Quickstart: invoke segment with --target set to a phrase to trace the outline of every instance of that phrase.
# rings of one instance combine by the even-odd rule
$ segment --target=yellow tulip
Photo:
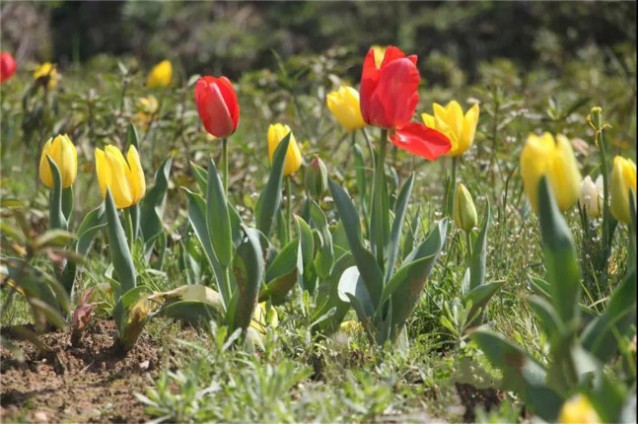
[[[636,189],[637,183],[636,164],[630,159],[616,156],[613,162],[613,166],[611,174],[610,191],[610,210],[612,214],[617,220],[627,224],[631,222],[630,200],[629,191],[633,191],[634,203],[636,200]]]
[[[147,86],[151,88],[162,87],[166,87],[170,85],[172,78],[172,65],[170,61],[164,60],[153,67],[148,76],[147,81]]]
[[[453,217],[457,226],[466,232],[470,232],[477,224],[478,219],[476,209],[471,194],[463,184],[459,183],[457,187],[453,208]]]
[[[451,101],[444,107],[436,103],[433,104],[434,115],[423,113],[422,118],[425,125],[441,132],[449,138],[452,146],[446,155],[452,157],[461,155],[470,148],[473,143],[474,138],[479,117],[479,105],[475,104],[464,114],[460,104],[456,101]]]
[[[67,135],[59,135],[54,138],[50,138],[45,144],[42,150],[39,168],[39,174],[41,182],[49,188],[53,188],[53,183],[52,172],[47,157],[48,155],[57,166],[61,176],[62,188],[68,188],[73,184],[77,175],[77,152],[75,147]]]
[[[300,150],[289,126],[283,124],[278,123],[269,125],[268,134],[268,149],[270,165],[272,163],[275,150],[283,138],[290,132],[290,141],[286,155],[283,170],[284,176],[288,176],[296,172],[300,167],[302,163],[302,158]]]
[[[564,403],[560,412],[558,422],[562,424],[596,424],[601,422],[601,421],[598,415],[587,398],[581,395],[576,395]]]
[[[279,324],[278,315],[276,309],[272,308],[268,311],[267,310],[265,302],[261,302],[256,305],[251,322],[250,327],[258,331],[263,334],[267,333],[266,332],[266,327],[276,328]]]
[[[49,90],[53,89],[58,85],[59,75],[56,68],[53,64],[49,62],[45,62],[36,68],[33,74],[34,79],[41,81]]]
[[[104,198],[108,187],[114,200],[115,204],[118,209],[126,208],[136,204],[141,200],[145,193],[146,187],[145,180],[138,153],[135,147],[131,145],[128,150],[126,159],[117,147],[110,145],[103,150],[99,149],[95,149],[96,171],[103,199]]]
[[[579,198],[581,177],[578,167],[570,142],[566,137],[559,135],[555,139],[551,134],[545,133],[541,136],[529,135],[520,157],[520,165],[524,188],[534,211],[537,211],[537,195],[538,183],[543,175],[547,175],[548,181],[560,210],[564,211],[571,207]]]
[[[344,87],[332,92],[327,95],[327,106],[333,115],[345,129],[349,132],[362,128],[366,125],[361,113],[359,99],[359,94],[357,90],[351,87]]]

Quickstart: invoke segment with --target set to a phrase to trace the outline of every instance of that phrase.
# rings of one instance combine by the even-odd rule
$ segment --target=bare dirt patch
[[[80,347],[71,346],[69,333],[55,332],[42,335],[40,338],[47,350],[39,350],[27,341],[11,340],[24,354],[23,360],[4,347],[0,348],[1,359],[0,374],[0,421],[7,423],[19,421],[42,422],[122,422],[130,423],[148,421],[149,417],[144,413],[144,409],[134,396],[134,392],[144,392],[159,366],[159,346],[144,333],[130,352],[122,353],[114,344],[116,331],[113,321],[96,321],[84,335]]]

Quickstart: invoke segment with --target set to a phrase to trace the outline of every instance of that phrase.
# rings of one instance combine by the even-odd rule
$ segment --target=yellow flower
[[[616,156],[613,162],[613,166],[611,174],[610,191],[610,209],[612,214],[617,220],[627,224],[631,223],[630,200],[629,191],[633,191],[634,203],[636,200],[636,187],[637,183],[636,164],[630,159]]]
[[[56,68],[53,64],[49,62],[45,62],[36,68],[33,74],[34,79],[41,82],[44,85],[50,90],[55,88],[58,85],[59,75]]]
[[[147,86],[151,88],[160,87],[166,87],[170,85],[172,78],[172,65],[170,61],[164,60],[153,67],[148,76],[147,81]]]
[[[437,130],[443,133],[449,138],[452,145],[451,150],[445,155],[454,157],[462,154],[472,146],[479,117],[479,104],[474,104],[464,115],[460,104],[456,101],[451,101],[444,107],[436,103],[433,104],[434,116],[426,113],[422,113],[422,118],[426,126]]]
[[[120,150],[116,146],[109,145],[103,150],[99,149],[95,149],[96,171],[103,199],[106,195],[106,188],[108,187],[114,200],[115,204],[118,209],[126,208],[136,204],[141,200],[145,193],[146,185],[143,171],[137,150],[133,145],[130,146],[125,160]]]
[[[576,395],[564,403],[560,412],[558,422],[562,424],[596,424],[601,422],[601,421],[598,415],[587,398],[581,395]]]
[[[53,188],[53,181],[52,172],[47,157],[48,156],[53,160],[58,168],[61,177],[62,187],[67,188],[73,184],[77,175],[77,152],[75,147],[67,135],[59,135],[54,138],[50,138],[45,144],[42,150],[39,168],[39,174],[41,182],[49,188]]]
[[[327,95],[327,106],[333,115],[345,129],[349,132],[362,128],[366,125],[361,113],[359,99],[359,95],[358,91],[351,87],[344,87],[332,92]]]
[[[136,103],[136,107],[137,111],[132,117],[133,122],[147,130],[148,130],[150,124],[154,114],[158,111],[158,101],[153,95],[139,98]]]
[[[571,207],[579,198],[581,177],[578,167],[570,142],[566,137],[559,135],[555,139],[551,134],[545,133],[541,136],[529,135],[520,157],[520,165],[524,188],[534,211],[537,211],[537,195],[538,183],[543,175],[547,175],[548,181],[560,210],[564,211]]]
[[[270,164],[272,164],[274,153],[276,148],[284,137],[290,132],[290,141],[286,155],[283,170],[284,176],[288,176],[296,172],[300,167],[302,163],[302,158],[300,150],[289,126],[279,123],[269,125],[268,134],[268,151]]]
[[[363,327],[359,321],[351,320],[345,320],[347,321],[343,321],[340,325],[340,329],[341,331],[346,333],[351,336],[363,331]]]
[[[467,232],[471,231],[477,224],[477,212],[471,195],[465,186],[460,182],[457,187],[455,198],[454,197],[453,214],[454,220],[457,226]]]
[[[276,309],[272,308],[268,311],[267,310],[265,301],[261,303],[257,304],[254,311],[250,326],[251,327],[256,330],[263,334],[267,333],[266,332],[266,327],[269,326],[272,328],[276,328],[279,324],[278,315]]]
[[[372,48],[374,52],[374,56],[375,64],[377,68],[380,68],[383,61],[385,55],[386,47],[383,47],[379,45],[372,45],[371,48]]]

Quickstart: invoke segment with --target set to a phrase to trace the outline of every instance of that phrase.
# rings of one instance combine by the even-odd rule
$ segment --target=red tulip
[[[434,160],[451,149],[451,142],[446,136],[438,131],[419,123],[410,123],[419,100],[418,88],[420,81],[420,75],[416,66],[417,55],[406,56],[398,47],[390,46],[386,49],[380,68],[376,66],[373,49],[369,50],[364,61],[360,91],[360,100],[361,110],[364,120],[369,124],[388,129],[390,133],[390,140],[398,147],[430,160]]]
[[[197,82],[195,86],[195,102],[201,120],[207,132],[219,138],[224,138],[229,136],[234,133],[237,128],[239,120],[239,106],[236,94],[230,81],[225,77],[202,76]]]
[[[0,83],[2,83],[6,80],[13,76],[16,70],[16,64],[15,60],[12,55],[8,53],[2,52],[0,55]]]

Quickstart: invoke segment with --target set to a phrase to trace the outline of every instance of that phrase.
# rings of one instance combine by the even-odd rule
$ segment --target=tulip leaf
[[[76,251],[81,255],[85,256],[88,254],[96,235],[102,228],[106,226],[106,219],[104,203],[87,213],[84,218],[77,231],[78,240],[76,246]]]
[[[542,177],[538,185],[538,205],[544,256],[548,277],[549,287],[553,303],[563,323],[570,327],[573,320],[577,319],[578,307],[580,296],[580,273],[576,249],[568,226],[559,210],[546,177]]]
[[[72,215],[73,209],[73,205],[74,197],[72,185],[68,187],[63,189],[62,190],[62,194],[61,209],[64,215],[67,224],[67,228]]]
[[[227,315],[228,323],[232,333],[236,329],[240,328],[245,331],[250,324],[260,288],[264,273],[264,262],[261,251],[258,231],[254,229],[242,226],[242,230],[245,236],[237,248],[235,259],[233,265],[233,270],[237,285],[237,289],[234,294],[232,302]]]
[[[147,288],[142,286],[140,287],[134,287],[124,293],[117,302],[113,311],[113,317],[116,323],[118,334],[118,345],[125,351],[132,349],[143,329],[150,315],[150,303],[147,299]]]
[[[224,307],[227,308],[232,294],[225,291],[226,287],[224,282],[226,277],[223,268],[217,259],[214,251],[206,222],[206,205],[204,199],[198,194],[185,189],[189,198],[188,205],[188,217],[191,225],[197,238],[201,244],[214,274],[224,302]]]
[[[551,304],[548,299],[541,296],[532,296],[528,301],[529,304],[538,318],[542,326],[543,331],[547,334],[550,340],[550,344],[554,346],[561,342],[560,340],[566,333],[566,329],[558,316],[554,308]]]
[[[330,276],[326,279],[322,279],[322,282],[317,289],[316,308],[311,319],[313,322],[317,322],[323,315],[328,314],[330,310],[334,309],[334,312],[327,318],[321,321],[317,326],[319,330],[327,334],[331,334],[339,329],[339,326],[349,309],[350,305],[349,303],[340,298],[338,286],[340,278],[345,270],[356,265],[354,259],[351,254],[346,253],[336,260]]]
[[[369,220],[368,202],[367,185],[367,179],[365,171],[366,169],[365,162],[362,150],[358,144],[354,143],[353,149],[354,155],[354,161],[356,174],[357,188],[360,200],[362,212],[366,226],[367,231],[369,232],[368,224]]]
[[[375,306],[368,290],[362,278],[359,270],[357,266],[351,266],[343,271],[339,279],[338,286],[338,295],[341,301],[350,303],[364,327],[370,329],[371,318],[375,315]]]
[[[602,362],[607,362],[618,351],[619,345],[617,338],[627,333],[636,321],[636,269],[631,269],[619,286],[615,289],[607,306],[603,313],[591,322],[585,329],[581,337],[583,347],[594,355]]]
[[[136,128],[133,124],[129,122],[127,129],[127,142],[128,146],[134,146],[138,151],[139,153],[140,149],[139,140],[139,136]]]
[[[314,249],[314,238],[310,227],[303,218],[295,215],[296,226],[299,239],[297,257],[297,281],[302,290],[305,290],[312,294],[314,291],[316,278],[313,278],[314,274],[312,269]]]
[[[195,176],[196,183],[201,193],[206,193],[207,189],[207,171],[202,167],[190,161],[191,168]]]
[[[395,215],[392,227],[388,249],[388,256],[386,262],[386,272],[385,281],[389,281],[392,274],[399,251],[401,234],[407,208],[410,199],[414,181],[414,174],[411,175],[406,182],[405,182],[397,199]]]
[[[484,284],[485,280],[486,266],[487,240],[487,233],[491,220],[491,215],[489,201],[486,201],[485,212],[482,225],[477,237],[474,243],[470,265],[470,279],[469,288],[472,290]]]
[[[472,333],[471,337],[479,346],[493,366],[501,370],[503,377],[503,389],[515,391],[522,398],[532,411],[545,421],[555,422],[563,402],[559,395],[546,386],[547,373],[543,366],[519,347],[512,344],[499,334],[480,329]]]
[[[346,234],[351,251],[369,293],[372,302],[375,306],[379,304],[379,300],[381,296],[381,291],[383,287],[383,277],[382,272],[373,255],[363,247],[361,239],[361,226],[358,215],[352,201],[343,188],[338,185],[333,181],[329,179],[329,184],[332,195],[340,218],[343,222]]]
[[[259,197],[255,210],[257,228],[268,237],[272,230],[273,224],[281,206],[282,196],[283,168],[290,141],[290,133],[288,133],[281,141],[275,150],[273,157],[270,174],[266,185]]]
[[[119,294],[125,293],[136,287],[136,273],[131,252],[128,245],[125,234],[116,209],[114,201],[109,188],[107,188],[105,202],[105,207],[107,223],[107,231],[108,235],[110,252],[116,278],[120,285]]]
[[[314,263],[317,274],[321,279],[326,279],[330,274],[334,259],[334,249],[332,239],[332,235],[329,228],[327,219],[324,213],[318,204],[312,200],[309,200],[309,208],[311,221],[319,231],[319,248]]]
[[[211,158],[208,173],[208,183],[206,199],[206,221],[214,252],[218,260],[222,267],[227,268],[231,262],[232,258],[232,231],[227,201],[224,191],[223,185],[214,162]]]
[[[280,304],[284,302],[288,293],[292,288],[297,278],[297,263],[299,243],[298,239],[294,239],[285,246],[269,265],[266,270],[265,277],[266,284],[259,294],[259,302],[270,300],[276,305]]]
[[[48,160],[51,172],[53,184],[49,194],[49,211],[50,225],[51,229],[58,229],[67,230],[67,222],[64,215],[62,207],[62,202],[63,192],[61,175],[56,163],[55,163],[48,154],[46,159]]]
[[[146,250],[152,249],[152,246],[156,238],[161,236],[164,232],[162,222],[163,210],[169,183],[169,176],[172,163],[172,158],[168,157],[160,166],[155,175],[155,184],[146,194],[141,204],[140,211],[140,227]]]
[[[470,317],[480,316],[479,311],[483,311],[489,301],[504,284],[500,282],[492,282],[494,283],[482,284],[464,294],[463,299],[463,304],[466,304],[468,300],[472,302],[472,306],[468,315]]]

